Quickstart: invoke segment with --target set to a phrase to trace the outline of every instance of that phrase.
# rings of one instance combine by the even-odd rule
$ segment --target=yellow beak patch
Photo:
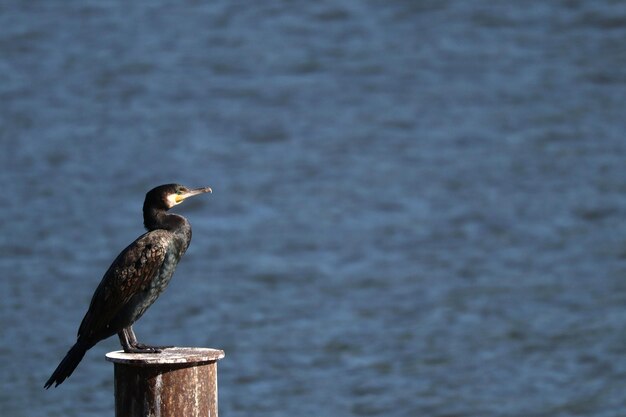
[[[168,207],[172,207],[176,205],[181,203],[185,198],[184,196],[177,194],[168,194],[167,199]]]

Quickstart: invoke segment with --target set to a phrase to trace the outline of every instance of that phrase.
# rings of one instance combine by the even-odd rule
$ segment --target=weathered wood
[[[224,358],[224,351],[205,348],[176,348],[165,349],[159,354],[138,354],[119,351],[111,352],[106,355],[107,360],[114,363],[115,373],[115,417],[178,417],[182,416],[197,417],[214,417],[218,416],[217,391],[217,360]]]

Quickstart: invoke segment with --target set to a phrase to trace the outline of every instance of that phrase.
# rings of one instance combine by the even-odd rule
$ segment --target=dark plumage
[[[139,237],[119,254],[108,269],[93,296],[88,310],[79,328],[77,342],[69,351],[45,384],[45,388],[49,388],[53,383],[57,386],[70,376],[87,351],[101,340],[118,333],[124,352],[160,352],[159,347],[150,346],[139,344],[131,326],[158,297],[168,284],[180,259],[188,248],[192,236],[190,224],[184,217],[174,214],[167,214],[167,210],[189,197],[211,191],[209,187],[190,190],[178,184],[167,184],[156,187],[147,193],[143,208],[144,224],[148,232]]]

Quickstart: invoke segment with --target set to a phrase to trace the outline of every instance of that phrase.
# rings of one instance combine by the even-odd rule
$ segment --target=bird
[[[88,309],[78,329],[76,342],[70,349],[43,387],[47,389],[54,384],[56,388],[71,375],[89,349],[102,340],[117,334],[125,353],[158,353],[167,347],[146,345],[138,342],[132,326],[156,300],[169,283],[179,261],[188,248],[192,235],[191,226],[185,217],[167,211],[190,197],[213,192],[210,187],[191,189],[179,184],[165,184],[156,187],[147,192],[143,207],[143,220],[147,232],[140,236],[118,255],[105,273],[93,295]]]

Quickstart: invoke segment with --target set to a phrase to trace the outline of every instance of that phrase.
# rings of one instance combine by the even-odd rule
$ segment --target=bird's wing
[[[121,252],[108,269],[93,296],[88,310],[80,326],[78,333],[78,337],[104,332],[113,319],[135,294],[146,289],[159,270],[164,261],[168,246],[167,232],[163,230],[155,230],[141,236]]]

